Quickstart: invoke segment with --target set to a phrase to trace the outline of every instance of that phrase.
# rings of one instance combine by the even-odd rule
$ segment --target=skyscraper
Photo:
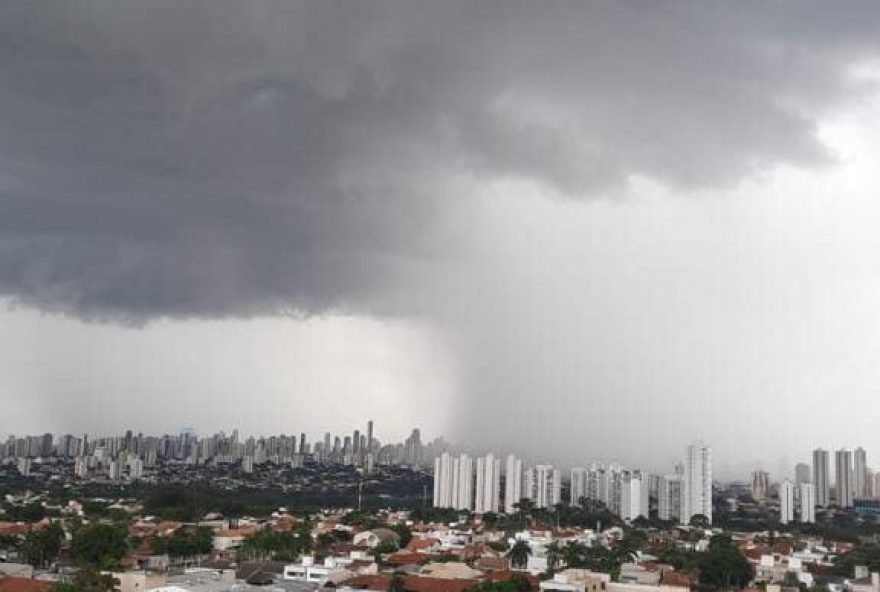
[[[479,513],[498,512],[499,507],[500,487],[500,458],[497,458],[491,453],[477,459],[477,480],[475,492],[475,512]]]
[[[683,493],[684,485],[683,475],[677,474],[663,476],[660,481],[658,500],[658,517],[662,520],[676,520],[680,522],[684,521]]]
[[[539,508],[549,508],[561,502],[561,472],[551,465],[545,464],[535,465],[535,506]]]
[[[787,524],[794,520],[794,486],[790,480],[786,479],[781,485],[779,490],[780,506],[780,522],[783,524]]]
[[[795,483],[799,485],[805,483],[812,483],[811,476],[810,466],[806,463],[797,463],[795,467]]]
[[[861,447],[857,447],[854,452],[853,481],[852,479],[853,491],[853,497],[859,499],[865,499],[868,497],[867,486],[867,466],[866,451]]]
[[[505,492],[504,509],[507,514],[512,514],[517,510],[513,505],[519,503],[523,496],[522,487],[522,461],[512,454],[506,458],[505,475]]]
[[[815,523],[815,508],[816,504],[815,497],[815,486],[811,483],[803,483],[799,485],[800,511],[800,521],[806,523]]]
[[[631,521],[641,516],[648,518],[648,507],[647,482],[643,479],[643,475],[637,471],[626,471],[622,473],[620,515],[623,520]]]
[[[445,508],[453,507],[452,498],[452,460],[451,455],[447,452],[445,452],[435,459],[434,468],[434,486],[433,503],[434,507]]]
[[[769,487],[769,475],[766,471],[760,470],[756,470],[752,472],[752,483],[751,488],[752,498],[756,500],[763,500],[767,498]]]
[[[821,448],[818,448],[813,451],[813,483],[815,491],[815,505],[827,508],[830,503],[830,467],[828,451]]]
[[[586,497],[587,470],[583,468],[572,468],[571,471],[570,498],[570,506],[580,506],[582,498]]]
[[[712,472],[711,449],[701,442],[694,442],[686,448],[684,491],[684,505],[685,509],[684,516],[686,522],[696,515],[703,515],[712,523]]]
[[[835,457],[835,475],[836,501],[838,506],[842,508],[848,508],[853,506],[853,481],[852,458],[852,452],[845,449],[836,450]]]

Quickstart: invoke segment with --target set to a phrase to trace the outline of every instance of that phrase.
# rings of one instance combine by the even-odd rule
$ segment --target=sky
[[[814,447],[863,446],[880,457],[880,440],[870,414],[880,379],[880,272],[878,181],[880,166],[880,7],[873,2],[593,2],[587,3],[477,2],[141,2],[88,0],[0,5],[0,434],[47,431],[155,431],[240,429],[252,433],[348,431],[372,417],[382,440],[401,440],[416,426],[473,450],[517,451],[535,460],[614,461],[667,470],[694,437],[712,445],[720,472],[734,476],[757,466],[783,476]]]

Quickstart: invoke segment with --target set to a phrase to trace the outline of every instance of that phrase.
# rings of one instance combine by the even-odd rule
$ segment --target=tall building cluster
[[[637,469],[625,469],[615,463],[605,466],[594,464],[589,468],[575,468],[571,469],[570,504],[574,506],[580,505],[585,501],[600,501],[612,512],[627,520],[631,520],[641,516],[647,517],[650,485],[648,475]]]
[[[712,518],[712,465],[710,448],[699,442],[687,446],[685,462],[677,464],[673,475],[653,476],[641,470],[625,468],[617,464],[592,464],[589,468],[575,467],[571,469],[567,503],[575,507],[593,501],[602,503],[612,512],[627,520],[649,516],[649,501],[652,496],[658,498],[660,518],[686,523],[695,515],[704,515],[710,522]],[[464,511],[516,513],[521,500],[528,500],[537,508],[550,508],[562,502],[563,482],[561,469],[549,463],[528,465],[515,455],[508,455],[503,462],[493,454],[475,458],[467,454],[453,454],[446,452],[435,458],[433,503],[435,507],[453,508]]]
[[[21,473],[26,475],[31,469],[31,461],[52,458],[72,459],[75,475],[80,478],[103,476],[111,480],[143,478],[145,472],[160,463],[181,463],[193,465],[239,465],[244,473],[253,473],[257,467],[264,465],[299,467],[306,463],[339,464],[359,467],[369,474],[376,464],[418,467],[430,465],[434,457],[446,450],[447,444],[439,438],[428,444],[422,443],[420,431],[416,428],[404,442],[384,445],[374,436],[374,425],[371,419],[366,424],[366,430],[355,429],[351,434],[337,435],[325,432],[322,439],[311,443],[305,433],[242,438],[237,430],[199,437],[192,428],[184,428],[178,434],[157,436],[135,434],[130,430],[123,435],[103,437],[46,434],[34,436],[10,436],[0,443],[0,462],[16,463]]]
[[[833,505],[842,508],[853,508],[857,500],[873,499],[880,495],[877,478],[872,470],[868,467],[866,450],[858,446],[854,451],[846,449],[836,450],[834,454],[834,480],[832,484],[831,477],[830,452],[819,447],[813,451],[812,482],[815,493],[815,505],[824,508]],[[800,482],[801,477],[796,466],[796,481]]]
[[[492,453],[475,458],[467,454],[454,455],[447,452],[435,458],[433,506],[438,507],[447,507],[480,513],[496,512],[514,513],[522,500],[530,500],[536,507],[545,508],[561,503],[562,478],[560,470],[548,464],[541,464],[525,467],[522,460],[513,455],[508,455],[502,467],[501,458]]]

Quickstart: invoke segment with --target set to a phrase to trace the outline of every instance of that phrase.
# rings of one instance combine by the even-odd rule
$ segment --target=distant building
[[[751,489],[752,498],[759,501],[767,498],[770,489],[769,482],[769,476],[768,472],[761,470],[756,470],[752,472]]]
[[[835,457],[835,475],[836,501],[838,506],[842,508],[849,508],[853,507],[854,494],[853,485],[852,452],[845,449],[836,450]]]
[[[658,505],[658,517],[663,520],[675,520],[680,523],[685,522],[684,513],[684,477],[680,474],[672,474],[661,477],[659,486]]]
[[[803,483],[799,485],[800,513],[800,521],[806,523],[815,523],[815,509],[816,505],[815,494],[815,486],[811,483]]]
[[[505,473],[505,495],[504,506],[506,514],[512,514],[517,510],[513,505],[519,503],[523,496],[522,477],[522,461],[513,455],[509,455],[506,460]]]
[[[684,491],[685,522],[689,521],[694,515],[703,515],[712,523],[712,468],[711,449],[701,442],[694,442],[686,448]]]
[[[799,485],[805,483],[812,483],[810,467],[807,463],[798,463],[795,467],[795,483]]]
[[[581,502],[581,499],[587,496],[586,486],[587,482],[587,470],[584,468],[571,468],[570,498],[569,502],[571,506],[580,506]]]
[[[781,485],[779,489],[780,511],[780,522],[783,524],[787,524],[794,520],[794,486],[792,482],[786,479]]]
[[[536,507],[541,508],[548,508],[561,503],[561,472],[552,465],[546,464],[535,465],[535,495],[534,502]]]
[[[819,448],[813,451],[813,481],[815,492],[816,506],[827,507],[830,505],[830,471],[829,454],[827,450]]]
[[[497,513],[499,509],[500,487],[500,458],[496,458],[494,454],[491,453],[477,459],[475,499],[475,512],[482,514],[489,512]]]
[[[854,452],[853,477],[852,482],[854,498],[864,499],[869,498],[867,484],[867,464],[866,451],[861,447],[857,447]]]

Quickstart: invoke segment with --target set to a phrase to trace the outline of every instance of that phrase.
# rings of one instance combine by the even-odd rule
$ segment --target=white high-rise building
[[[134,480],[138,480],[143,477],[144,465],[143,460],[138,457],[130,458],[128,465],[129,471],[129,477]]]
[[[537,498],[537,475],[535,467],[529,467],[524,469],[522,475],[522,487],[521,498],[535,502]]]
[[[815,508],[816,504],[815,495],[815,486],[811,483],[803,483],[799,485],[800,509],[800,521],[806,523],[815,523]]]
[[[703,515],[712,523],[712,470],[711,449],[701,442],[696,442],[688,446],[686,450],[684,500],[686,522],[696,515]]]
[[[541,508],[549,508],[561,502],[561,471],[548,464],[535,465],[535,486],[536,486],[534,502],[536,507]]]
[[[473,510],[474,494],[474,467],[473,458],[468,455],[463,453],[457,458],[453,459],[453,508],[460,510]]]
[[[836,450],[835,457],[835,478],[836,500],[838,507],[845,508],[849,508],[853,506],[853,481],[852,458],[852,452],[845,449]]]
[[[659,484],[658,505],[658,517],[663,520],[675,520],[680,523],[684,522],[684,477],[680,474],[670,474],[662,477]]]
[[[620,517],[624,520],[631,521],[640,516],[648,518],[648,484],[644,481],[641,473],[637,471],[626,471],[622,473],[621,486],[621,492]]]
[[[856,499],[864,499],[868,498],[867,483],[867,475],[868,469],[867,465],[866,452],[862,447],[855,448],[853,459],[853,477],[852,481],[853,489],[853,497]]]
[[[792,482],[786,479],[781,485],[779,489],[780,507],[780,522],[783,524],[787,524],[794,520],[794,486]]]
[[[457,508],[458,504],[458,484],[460,459],[452,457],[448,452],[444,452],[439,457],[435,459],[434,488],[434,506],[442,508]]]
[[[499,509],[500,485],[500,458],[497,458],[491,453],[483,457],[477,458],[477,480],[475,494],[475,512],[481,514],[489,512],[497,513]]]
[[[88,476],[89,464],[88,462],[89,458],[84,456],[76,457],[75,463],[75,467],[74,471],[76,476],[81,479],[84,479]]]
[[[827,507],[830,503],[830,469],[829,454],[827,450],[819,448],[813,451],[813,482],[815,493],[816,506]]]
[[[579,507],[581,503],[581,499],[587,497],[587,470],[584,468],[571,468],[570,506]]]
[[[505,475],[505,500],[504,505],[506,514],[512,514],[517,510],[513,505],[519,503],[523,496],[522,476],[522,461],[513,455],[509,455],[506,460]]]

